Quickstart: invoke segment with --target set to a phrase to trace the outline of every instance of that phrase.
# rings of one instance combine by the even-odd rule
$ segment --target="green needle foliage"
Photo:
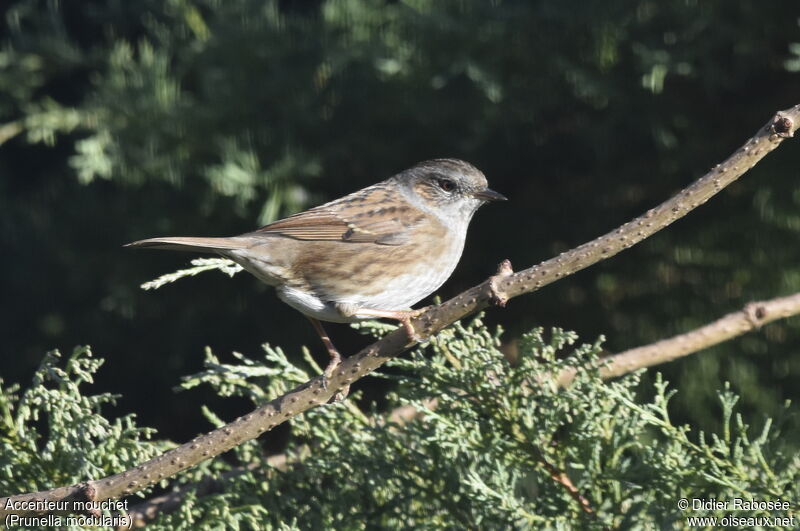
[[[234,286],[206,278],[161,296],[139,293],[141,281],[175,269],[181,259],[119,250],[125,242],[160,235],[234,235],[373,183],[428,157],[455,156],[475,163],[511,202],[479,213],[460,264],[442,294],[446,298],[485,277],[497,261],[509,257],[515,265],[530,265],[584,242],[651,208],[731,153],[775,111],[796,103],[800,78],[800,38],[796,0],[655,2],[651,0],[584,1],[290,0],[197,0],[81,1],[11,0],[0,10],[0,248],[15,259],[0,262],[0,334],[6,339],[3,378],[16,382],[32,373],[41,353],[55,346],[81,344],[88,337],[117,356],[105,370],[152,424],[173,427],[182,410],[165,392],[178,376],[195,370],[187,353],[206,344],[253,345],[267,337],[296,352],[309,327],[272,297],[251,297],[243,276]],[[796,189],[800,151],[789,141],[742,180],[689,217],[607,263],[508,308],[503,323],[511,335],[519,337],[531,321],[579,330],[588,337],[607,334],[610,350],[619,351],[696,327],[748,302],[800,291],[800,247],[786,244],[800,237],[800,195]],[[798,398],[800,319],[771,324],[764,332],[663,369],[680,388],[675,415],[705,429],[721,429],[707,413],[717,406],[715,390],[730,380],[741,394],[741,408],[774,416],[785,398]],[[165,361],[154,375],[134,352]],[[225,302],[224,310],[196,302],[195,293]],[[264,314],[282,335],[264,335]],[[144,392],[138,382],[145,373],[155,385]],[[187,271],[210,270],[209,262]],[[187,422],[181,433],[198,431]]]
[[[539,328],[524,336],[513,364],[498,350],[500,331],[490,332],[478,317],[465,326],[459,324],[439,334],[429,345],[389,364],[398,384],[385,409],[363,411],[356,406],[357,394],[344,402],[317,408],[292,421],[292,434],[286,450],[287,465],[279,469],[269,466],[256,441],[237,447],[235,473],[216,474],[223,492],[199,498],[189,494],[178,512],[160,517],[155,527],[164,529],[227,526],[282,528],[511,528],[634,527],[680,524],[690,515],[724,516],[732,511],[682,512],[677,505],[679,498],[796,500],[800,494],[800,459],[781,434],[783,422],[767,421],[753,430],[735,410],[737,397],[727,388],[718,393],[723,431],[717,434],[697,433],[670,420],[669,403],[675,392],[659,376],[651,389],[641,389],[638,374],[606,383],[597,376],[599,344],[578,344],[576,334],[553,328],[547,335]],[[237,364],[224,364],[208,350],[205,371],[185,380],[183,387],[210,384],[223,396],[244,396],[259,404],[310,378],[305,371],[291,364],[280,349],[266,346],[264,359],[256,361],[237,354]],[[554,376],[569,366],[580,369],[572,386],[564,390],[554,385]],[[392,409],[411,405],[419,412],[416,419],[400,424],[390,421]],[[181,483],[199,482],[208,471],[196,470],[186,474]],[[373,323],[361,326],[379,336],[392,327]],[[742,516],[788,516],[767,511],[745,511]],[[207,411],[214,425],[221,422]]]
[[[79,347],[64,361],[58,351],[49,352],[34,375],[31,386],[21,393],[18,385],[7,387],[0,386],[0,491],[3,495],[16,494],[63,486],[123,471],[170,448],[170,443],[149,440],[156,430],[138,427],[132,414],[113,420],[104,417],[102,409],[113,404],[118,396],[105,393],[94,395],[85,395],[80,387],[92,383],[94,375],[104,361],[92,357],[89,347]]]
[[[380,411],[371,403],[366,412],[357,406],[358,392],[343,402],[317,408],[291,421],[291,434],[281,467],[271,465],[257,440],[237,446],[230,458],[210,461],[177,477],[175,487],[215,482],[216,492],[201,496],[189,487],[177,511],[160,515],[153,529],[241,528],[508,528],[637,527],[682,524],[687,515],[677,507],[679,498],[793,500],[800,498],[800,458],[781,433],[790,417],[751,428],[735,410],[738,398],[727,387],[719,393],[723,431],[709,435],[672,423],[668,405],[675,392],[658,375],[651,389],[643,389],[638,374],[606,383],[598,376],[600,342],[579,345],[573,332],[537,329],[523,336],[513,363],[499,349],[500,330],[491,333],[479,316],[466,325],[456,324],[404,358],[389,363],[397,387]],[[131,415],[110,422],[100,410],[115,399],[110,394],[84,395],[81,391],[102,363],[81,347],[63,363],[57,351],[48,354],[25,393],[14,387],[0,392],[0,487],[4,493],[21,493],[98,478],[131,467],[173,445],[148,440],[153,431],[136,426]],[[309,379],[310,373],[291,363],[281,349],[264,345],[265,355],[257,360],[235,353],[236,364],[224,364],[208,349],[204,371],[183,380],[183,389],[208,384],[223,397],[241,396],[258,405]],[[571,387],[558,389],[554,377],[567,367],[579,369]],[[393,421],[390,412],[402,406],[414,406],[417,417],[403,422]],[[358,326],[378,337],[393,327],[369,322]],[[791,516],[787,513],[748,509],[741,516]],[[217,427],[224,422],[203,405],[207,419]],[[721,517],[735,512],[723,510],[689,513]]]
[[[0,274],[3,378],[19,382],[50,346],[79,344],[86,333],[116,355],[109,380],[159,426],[186,414],[164,391],[193,359],[185,353],[205,344],[256,345],[265,329],[287,349],[265,347],[265,357],[223,361],[209,352],[205,370],[182,383],[260,404],[309,377],[297,352],[309,327],[272,298],[247,295],[246,285],[200,281],[155,297],[135,287],[170,266],[119,251],[124,242],[164,234],[232,235],[367,185],[425,157],[460,156],[486,170],[494,187],[513,198],[508,207],[482,213],[461,264],[446,289],[450,295],[488,275],[487,256],[528,265],[589,239],[648,209],[731,152],[774,111],[797,103],[800,57],[796,0],[764,2],[634,0],[566,2],[390,0],[167,0],[59,2],[14,0],[0,10],[0,244],[6,256]],[[663,369],[680,386],[679,394],[652,372],[605,384],[597,377],[597,345],[579,346],[572,333],[535,331],[523,337],[511,362],[498,349],[498,337],[476,321],[445,331],[428,346],[390,364],[384,377],[396,384],[378,407],[358,395],[292,420],[286,467],[270,467],[258,440],[179,476],[177,486],[213,479],[222,488],[214,495],[187,494],[178,512],[161,515],[154,528],[579,527],[656,527],[685,524],[678,498],[706,497],[798,500],[798,424],[780,404],[798,390],[800,321],[796,317]],[[562,324],[592,337],[604,331],[614,352],[694,328],[745,303],[800,290],[800,230],[797,146],[778,151],[703,209],[615,259],[509,307],[503,319],[510,336],[521,337],[531,322]],[[54,487],[118,472],[171,446],[135,424],[132,416],[109,420],[110,394],[93,395],[89,385],[101,362],[80,348],[68,360],[49,353],[28,388],[0,385],[0,494]],[[198,259],[188,268],[147,283],[152,288],[211,269],[236,272],[224,259]],[[551,376],[569,365],[581,368],[572,388],[558,390]],[[423,415],[402,425],[391,423],[390,410],[413,404]],[[212,426],[224,416],[202,408]]]

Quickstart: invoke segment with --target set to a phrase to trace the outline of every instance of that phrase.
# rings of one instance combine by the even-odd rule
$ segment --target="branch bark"
[[[509,264],[502,264],[498,274],[442,304],[428,308],[411,322],[419,337],[425,339],[461,318],[494,304],[502,305],[511,298],[535,291],[559,279],[619,253],[662,229],[702,204],[739,177],[780,144],[783,139],[793,136],[800,119],[800,105],[778,113],[730,157],[673,197],[639,217],[604,235],[556,257],[519,272],[511,273]],[[407,342],[405,330],[397,330],[345,360],[329,379],[327,389],[322,387],[322,377],[317,377],[222,427],[199,437],[129,470],[101,479],[39,492],[0,498],[0,517],[13,513],[29,515],[47,512],[37,508],[35,502],[41,501],[100,500],[113,499],[131,494],[258,436],[291,418],[328,401],[341,388],[366,375],[412,346]]]
[[[739,310],[689,332],[653,343],[634,348],[606,358],[607,364],[600,369],[601,378],[608,379],[619,377],[639,369],[657,365],[690,355],[757,329],[768,323],[800,314],[800,292],[792,295],[748,304]],[[219,481],[210,478],[194,485],[189,485],[173,492],[144,501],[130,508],[127,514],[133,518],[134,526],[140,527],[162,514],[175,511],[189,491],[195,491],[199,497],[221,490],[226,479],[252,469],[244,467],[227,472]],[[555,480],[563,485],[587,513],[592,513],[591,506],[574,486],[570,486],[569,479],[542,458],[541,462]],[[414,420],[422,414],[413,405],[403,405],[392,410],[387,417],[389,424],[403,425]],[[268,464],[283,471],[290,465],[285,454],[276,454],[268,457]],[[576,375],[576,369],[566,369],[558,375],[557,382],[560,387],[568,387]],[[437,409],[438,398],[429,398],[424,401],[426,409]]]
[[[198,483],[186,485],[176,490],[150,499],[134,506],[127,511],[132,527],[137,528],[144,527],[150,522],[156,519],[159,515],[172,513],[179,508],[185,498],[190,492],[194,492],[196,496],[201,497],[223,491],[225,485],[227,481],[246,473],[255,470],[255,466],[250,465],[233,469],[222,474],[217,478],[208,476]],[[290,464],[286,454],[278,454],[267,457],[268,473],[277,470],[286,470]],[[127,527],[119,527],[118,529],[127,529]]]
[[[600,370],[601,378],[608,379],[618,377],[636,370],[668,362],[683,357],[753,330],[773,321],[800,314],[800,292],[789,296],[763,301],[749,303],[740,310],[726,315],[719,319],[695,330],[647,345],[631,349],[606,358],[607,363]],[[565,387],[571,383],[575,375],[574,368],[563,372],[559,375],[558,382],[560,386]]]

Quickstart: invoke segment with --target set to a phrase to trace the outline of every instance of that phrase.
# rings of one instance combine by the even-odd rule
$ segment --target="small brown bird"
[[[412,340],[415,335],[409,321],[415,314],[410,307],[433,292],[448,279],[461,257],[468,225],[475,211],[487,201],[506,200],[504,196],[489,189],[484,175],[468,162],[452,159],[437,159],[420,163],[383,181],[336,200],[272,223],[255,231],[232,237],[160,237],[129,243],[127,247],[135,247],[216,253],[232,260],[263,281],[275,287],[279,298],[308,317],[321,338],[331,358],[324,374],[326,382],[342,359],[319,321],[348,322],[372,318],[391,318],[401,322]]]

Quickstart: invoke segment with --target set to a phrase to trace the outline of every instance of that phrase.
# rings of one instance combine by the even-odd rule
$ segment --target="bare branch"
[[[596,514],[589,501],[577,488],[566,473],[562,471],[542,458],[540,461],[553,480],[561,485],[567,492],[578,504],[581,510],[585,513],[596,518]]]
[[[127,513],[134,528],[143,527],[160,515],[172,513],[179,508],[185,497],[192,491],[199,497],[210,495],[222,491],[227,481],[241,475],[258,469],[260,465],[251,464],[243,467],[235,468],[222,474],[217,478],[208,476],[197,483],[190,484],[163,495],[152,498],[131,507]],[[288,469],[289,461],[286,454],[278,454],[267,457],[267,467],[264,471],[265,475],[276,469],[282,471]]]
[[[800,314],[800,292],[789,296],[748,304],[741,310],[727,315],[707,325],[684,334],[632,349],[606,358],[608,363],[600,369],[601,378],[608,379],[623,376],[639,369],[654,366],[687,356],[759,328],[768,323]],[[161,514],[172,512],[178,507],[188,491],[195,490],[199,496],[217,491],[208,490],[209,480],[196,485],[190,485],[172,493],[151,499],[132,507],[129,513],[137,527]],[[570,482],[568,476],[551,465],[542,458],[541,461],[554,480],[562,484],[587,513],[592,513],[591,506]],[[417,407],[407,404],[394,409],[385,417],[390,424],[403,425],[418,418],[421,414]],[[571,368],[563,371],[558,378],[558,386],[568,387],[576,375],[576,370]],[[269,457],[268,461],[273,467],[283,470],[288,466],[286,454],[276,454]],[[437,409],[438,398],[429,398],[422,401],[426,409]],[[241,474],[250,468],[237,468],[225,474],[224,478]],[[212,484],[218,487],[223,482],[217,481]],[[307,447],[303,452],[310,451]]]
[[[739,311],[731,313],[715,321],[695,330],[647,345],[631,349],[609,357],[606,364],[600,370],[601,376],[605,379],[615,378],[639,369],[665,363],[686,356],[753,330],[773,321],[800,314],[800,292],[789,296],[758,302],[749,303]],[[563,371],[557,380],[560,386],[568,386],[575,375],[575,369]]]
[[[794,132],[800,122],[800,106],[778,113],[733,155],[672,198],[630,222],[609,233],[531,268],[515,273],[504,267],[501,273],[440,305],[428,308],[411,322],[421,339],[427,338],[456,321],[486,307],[494,301],[507,300],[525,293],[529,293],[597,262],[610,257],[644,239],[696,208],[743,174]],[[32,502],[76,499],[105,500],[128,495],[228,450],[245,441],[252,439],[310,408],[326,403],[341,388],[364,376],[413,345],[408,343],[404,331],[399,329],[345,360],[329,379],[327,389],[323,388],[321,377],[317,377],[228,424],[122,473],[76,485],[0,499],[0,518],[10,513],[31,514],[46,512],[28,504]]]

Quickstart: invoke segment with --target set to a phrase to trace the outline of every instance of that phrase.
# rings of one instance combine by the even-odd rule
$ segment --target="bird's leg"
[[[380,310],[359,308],[356,313],[360,317],[372,317],[393,319],[399,321],[405,329],[409,341],[415,343],[421,343],[422,339],[416,332],[411,322],[411,320],[423,313],[421,310]]]
[[[333,344],[327,333],[322,326],[321,322],[314,318],[308,317],[313,327],[320,337],[331,359],[323,372],[322,387],[327,390],[328,381],[333,375],[334,370],[342,363],[342,357]],[[344,386],[336,396],[335,401],[343,400],[349,390],[349,386]]]

